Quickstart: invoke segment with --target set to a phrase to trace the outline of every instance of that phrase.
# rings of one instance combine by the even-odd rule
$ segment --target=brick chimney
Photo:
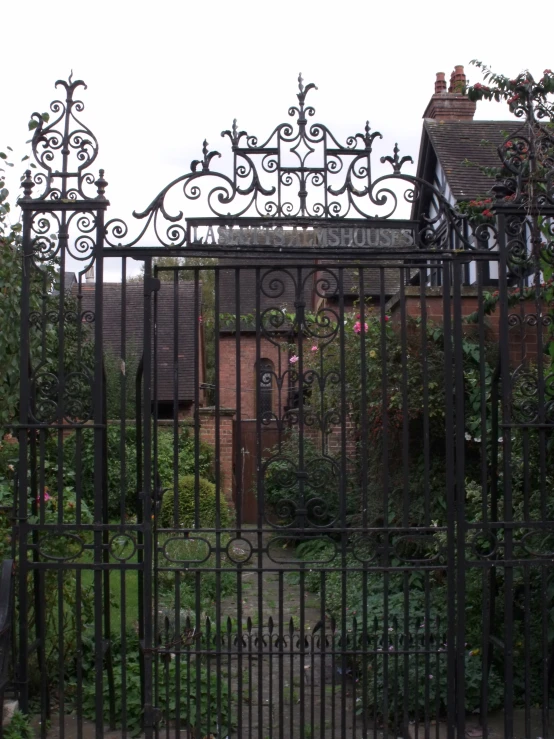
[[[444,72],[436,73],[435,91],[422,117],[426,118],[447,121],[466,121],[473,120],[476,108],[476,103],[471,101],[461,92],[467,83],[463,65],[457,65],[451,74],[448,92]]]

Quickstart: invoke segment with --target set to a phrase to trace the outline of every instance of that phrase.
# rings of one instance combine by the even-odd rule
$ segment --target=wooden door
[[[233,500],[237,508],[241,507],[241,524],[257,524],[258,504],[257,476],[258,456],[257,431],[256,419],[240,421],[240,436],[237,431],[237,422],[235,421],[233,426],[234,442],[234,451]],[[269,456],[270,452],[278,442],[278,432],[276,427],[263,425],[261,429],[261,458],[260,463]],[[237,453],[237,447],[240,443],[240,457]],[[241,494],[241,501],[237,498]],[[238,467],[240,458],[240,470]]]

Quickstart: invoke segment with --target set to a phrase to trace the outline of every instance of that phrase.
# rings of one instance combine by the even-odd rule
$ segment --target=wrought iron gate
[[[308,124],[307,92],[300,78],[295,123],[280,124],[264,144],[232,125],[232,175],[213,171],[209,149],[135,217],[147,223],[135,239],[121,220],[105,221],[107,181],[86,172],[98,156],[96,138],[76,117],[83,105],[72,97],[82,82],[60,82],[67,99],[52,104],[56,120],[47,124],[38,115],[32,149],[42,172],[23,179],[23,268],[17,525],[17,689],[23,710],[40,712],[44,737],[50,716],[61,732],[94,720],[96,737],[109,727],[125,735],[219,737],[443,736],[461,736],[475,713],[487,737],[490,712],[503,709],[504,736],[515,737],[514,712],[523,711],[526,736],[534,736],[535,707],[540,707],[540,736],[548,736],[552,695],[552,367],[545,350],[552,340],[544,277],[552,262],[551,183],[546,172],[539,211],[528,200],[529,170],[503,157],[514,178],[497,189],[496,217],[478,225],[458,213],[435,187],[401,171],[409,157],[383,157],[393,173],[372,180],[371,155],[375,136],[368,127],[341,145],[323,124]],[[243,525],[244,457],[241,430],[246,419],[256,428],[255,457],[256,523]],[[520,137],[520,160],[552,150],[552,141],[530,116]],[[207,180],[210,216],[187,218],[174,210],[176,192],[197,201]],[[399,198],[415,203],[428,193],[430,205],[420,220],[392,219]],[[132,281],[128,265],[139,259],[143,273]],[[157,261],[161,257],[188,257],[184,265]],[[76,259],[83,265],[73,285],[69,274]],[[145,246],[151,230],[160,246]]]

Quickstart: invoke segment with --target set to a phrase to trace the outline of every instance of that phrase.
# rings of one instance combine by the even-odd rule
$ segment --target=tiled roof
[[[157,297],[157,380],[159,401],[172,401],[174,394],[173,353],[174,345],[174,284],[162,281]],[[194,335],[193,328],[196,315],[194,293],[194,286],[193,282],[179,281],[178,286],[178,391],[179,401],[192,401],[194,397]],[[116,357],[121,357],[121,324],[123,295],[121,283],[103,283],[103,295],[104,347]],[[143,351],[144,289],[142,283],[127,283],[125,287],[126,327],[127,356],[141,356]],[[94,311],[95,285],[84,283],[82,287],[82,311]],[[198,302],[200,306],[202,295],[198,294]],[[204,382],[201,374],[199,382]]]
[[[504,131],[511,136],[523,126],[519,121],[441,121],[427,118],[424,122],[424,131],[429,137],[433,148],[445,174],[451,192],[456,201],[473,199],[486,195],[494,184],[494,180],[482,172],[480,167],[499,167],[501,163],[497,148],[505,139]],[[419,161],[418,174],[425,163]],[[467,166],[466,160],[477,166]]]
[[[269,259],[265,258],[250,259],[252,266],[238,268],[238,279],[239,295],[237,304],[236,295],[237,270],[232,268],[220,270],[219,299],[220,314],[228,314],[246,316],[256,314],[257,277],[256,266],[260,267],[259,277],[260,281],[260,314],[271,308],[283,308],[293,313],[297,292],[298,268],[294,266],[294,259],[289,255]],[[300,271],[300,278],[304,283],[303,294],[308,310],[312,307],[312,292],[313,278],[310,269],[305,268]],[[245,330],[254,330],[254,324],[249,321],[244,321],[241,327]],[[233,264],[233,259],[221,259],[220,264]],[[227,324],[222,324],[220,329],[224,330],[232,328]]]
[[[288,255],[283,257],[283,263],[280,267],[274,260],[256,260],[260,267],[260,314],[270,308],[283,308],[293,313],[296,296],[296,284],[298,280],[298,269]],[[251,268],[239,268],[239,302],[240,310],[236,311],[236,269],[225,269],[220,271],[220,314],[254,315],[256,311],[256,270],[254,264]],[[331,269],[332,275],[326,274],[325,263],[320,263],[312,269],[306,268],[301,269],[301,279],[304,285],[303,296],[307,310],[314,308],[314,291],[330,299],[338,298],[338,279],[337,261]],[[365,293],[367,297],[380,298],[380,269],[363,265]],[[359,270],[348,267],[343,270],[343,294],[346,300],[359,297]],[[384,269],[385,296],[389,297],[397,292],[399,287],[400,272],[398,268]],[[243,330],[254,330],[254,322],[243,321],[242,326]],[[220,328],[224,331],[233,329],[229,322],[223,322]]]
[[[399,288],[400,276],[400,271],[398,267],[394,268],[387,268],[386,266],[390,262],[380,262],[378,267],[360,264],[358,269],[346,268],[343,273],[343,293],[344,297],[358,298],[360,293],[360,271],[363,271],[363,285],[365,296],[370,298],[379,299],[381,294],[381,271],[380,267],[386,267],[383,271],[384,275],[384,297],[389,297],[397,292]],[[325,294],[329,297],[339,298],[338,282],[334,281]]]

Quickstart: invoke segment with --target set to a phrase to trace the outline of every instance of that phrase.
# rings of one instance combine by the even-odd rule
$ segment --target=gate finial
[[[33,131],[32,149],[35,160],[43,172],[38,172],[33,179],[35,184],[44,186],[43,191],[35,200],[54,200],[73,201],[88,200],[94,198],[85,191],[84,186],[94,184],[95,180],[94,175],[87,171],[96,159],[98,152],[98,143],[93,133],[80,119],[80,115],[84,109],[83,101],[73,98],[78,87],[87,87],[84,81],[79,79],[73,80],[73,69],[67,80],[57,79],[55,86],[65,89],[65,100],[61,99],[54,100],[50,106],[51,114],[33,112],[30,127]]]

